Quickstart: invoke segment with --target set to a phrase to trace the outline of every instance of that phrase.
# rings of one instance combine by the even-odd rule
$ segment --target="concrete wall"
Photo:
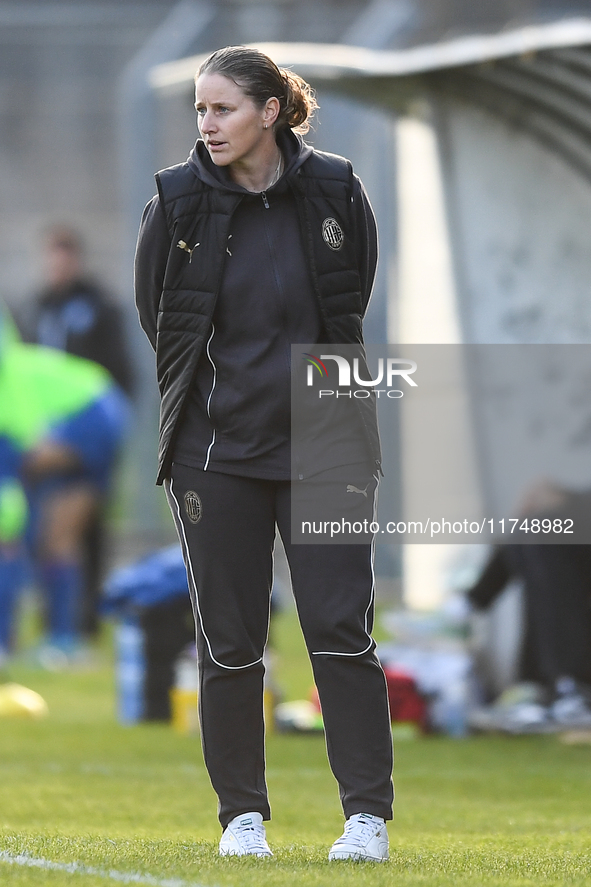
[[[558,155],[522,130],[479,109],[454,101],[441,105],[439,120],[460,323],[464,342],[565,345],[569,348],[508,355],[505,369],[485,365],[487,360],[497,360],[500,352],[481,358],[472,368],[472,420],[476,438],[485,508],[497,517],[513,515],[531,487],[544,478],[580,490],[591,484],[591,461],[588,448],[591,405],[586,390],[591,368],[586,350],[572,347],[591,343],[591,254],[588,243],[591,220],[591,183]]]
[[[591,343],[591,251],[588,244],[591,225],[591,183],[554,152],[518,128],[475,107],[457,102],[445,102],[440,109],[440,132],[460,309],[464,340],[470,342],[515,343]]]
[[[28,295],[39,277],[39,230],[50,221],[59,220],[78,224],[88,239],[91,265],[112,288],[119,290],[122,235],[117,150],[117,81],[128,62],[173,5],[172,0],[122,3],[116,2],[46,3],[21,1],[0,3],[0,230],[0,296],[17,303]],[[128,300],[130,293],[118,293]]]

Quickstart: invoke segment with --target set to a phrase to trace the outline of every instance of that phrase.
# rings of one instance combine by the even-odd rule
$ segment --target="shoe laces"
[[[232,829],[241,845],[247,850],[252,853],[261,852],[268,853],[269,851],[266,839],[265,829],[263,825],[259,825],[251,821],[249,821],[244,824],[240,823],[233,825]]]
[[[371,819],[362,814],[350,817],[346,822],[343,835],[340,840],[344,842],[357,844],[364,847],[370,839],[375,836],[380,829],[382,822]]]

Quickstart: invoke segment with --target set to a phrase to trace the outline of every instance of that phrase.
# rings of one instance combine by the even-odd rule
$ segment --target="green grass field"
[[[115,720],[112,670],[107,663],[92,673],[50,674],[13,666],[9,677],[42,692],[50,707],[50,718],[40,722],[0,720],[0,885],[103,885],[123,883],[249,887],[372,885],[591,885],[591,746],[564,746],[554,737],[468,739],[460,741],[430,738],[396,744],[396,819],[390,826],[391,862],[384,865],[326,862],[327,850],[343,825],[336,788],[327,765],[322,737],[272,735],[268,742],[268,778],[274,817],[267,829],[274,859],[219,859],[216,852],[219,837],[215,799],[204,770],[198,740],[177,735],[163,725],[119,726]],[[283,653],[280,679],[290,699],[305,694],[310,681],[292,615],[285,614],[276,628],[276,640]]]

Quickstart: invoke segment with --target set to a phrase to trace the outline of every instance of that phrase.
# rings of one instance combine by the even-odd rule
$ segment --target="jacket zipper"
[[[162,457],[162,463],[158,470],[157,483],[166,476],[165,472],[169,469],[172,462],[171,455],[170,437],[169,439]],[[184,393],[173,427],[173,431],[179,416],[182,410],[197,373],[198,365],[198,359],[194,366],[191,381]],[[213,314],[218,298],[221,285],[221,276],[214,296],[213,307],[211,310],[210,322],[212,322]],[[232,211],[231,218],[242,200],[241,195]],[[225,257],[225,251],[222,257],[222,268],[223,268]],[[195,226],[191,230],[191,236],[194,232]]]
[[[262,199],[264,205],[267,210],[270,208],[267,197],[266,191],[262,191],[261,194]]]

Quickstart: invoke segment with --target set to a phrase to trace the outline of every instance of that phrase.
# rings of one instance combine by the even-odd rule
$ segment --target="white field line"
[[[4,851],[0,851],[0,863],[36,868],[49,871],[58,871],[82,875],[93,876],[112,880],[125,884],[145,884],[154,887],[203,887],[203,885],[175,878],[169,879],[163,879],[147,874],[104,869],[87,866],[77,862],[69,863],[60,863],[40,858],[35,858],[25,854],[14,855]]]

